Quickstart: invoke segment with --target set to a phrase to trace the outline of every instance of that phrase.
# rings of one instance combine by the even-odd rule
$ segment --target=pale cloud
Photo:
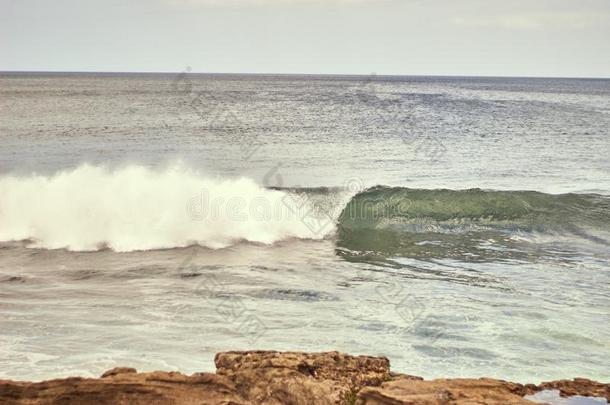
[[[196,71],[258,73],[300,73],[409,74],[519,76],[610,77],[610,0],[129,0],[61,0],[54,2],[42,0],[0,0],[0,37],[0,70],[175,71],[179,71],[189,64]]]
[[[237,5],[246,6],[271,5],[311,4],[326,4],[333,3],[337,4],[362,3],[379,3],[387,0],[165,0],[166,3],[187,5],[190,6],[233,6]]]
[[[551,11],[541,12],[533,12],[516,13],[499,15],[476,15],[453,17],[452,22],[457,25],[477,27],[481,28],[490,27],[496,27],[508,29],[528,30],[561,29],[581,29],[610,23],[610,13],[586,12]]]

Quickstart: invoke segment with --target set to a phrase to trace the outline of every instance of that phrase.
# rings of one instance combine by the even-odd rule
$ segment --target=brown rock
[[[99,378],[104,378],[113,376],[121,374],[137,373],[137,371],[135,368],[123,367],[116,367],[103,373],[101,377]]]
[[[425,381],[402,378],[383,383],[380,387],[370,387],[362,389],[358,394],[355,404],[362,405],[473,405],[477,404],[494,405],[522,405],[535,403],[525,400],[519,393],[523,387],[518,384],[510,383],[504,381],[489,379],[444,379]]]
[[[372,405],[473,405],[477,404],[502,405],[521,405],[534,403],[523,399],[524,395],[547,389],[559,389],[564,396],[580,395],[605,397],[610,400],[610,385],[583,379],[566,380],[544,383],[538,386],[517,384],[493,379],[444,379],[425,381],[417,377],[390,372],[388,359],[381,357],[351,356],[335,352],[312,354],[308,353],[257,351],[220,353],[216,357],[217,374],[197,373],[189,376],[174,372],[137,373],[134,368],[115,368],[104,373],[99,379],[69,378],[35,383],[6,381],[0,380],[0,405],[155,405],[160,404],[192,405]]]
[[[563,396],[573,396],[575,395],[606,398],[607,401],[610,402],[610,384],[605,384],[582,378],[576,378],[572,380],[562,380],[550,382],[545,382],[537,386],[535,391],[548,390],[559,390],[562,397]]]
[[[266,404],[292,404],[296,405],[341,404],[361,388],[368,385],[377,385],[390,378],[389,362],[386,358],[362,356],[355,357],[335,352],[313,354],[289,352],[230,352],[217,354],[215,360],[218,374],[223,375],[234,381],[241,395],[255,403]]]
[[[110,374],[107,378],[95,379],[73,378],[54,380],[38,383],[13,382],[0,380],[0,405],[45,405],[49,404],[76,405],[100,404],[125,405],[197,404],[202,405],[244,405],[249,404],[235,394],[235,387],[230,381],[219,375],[205,373],[188,376],[178,373],[157,372],[145,373],[122,372]]]

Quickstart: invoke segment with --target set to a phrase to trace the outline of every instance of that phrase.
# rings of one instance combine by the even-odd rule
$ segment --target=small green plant
[[[346,405],[355,405],[357,397],[357,393],[358,391],[354,389],[351,390],[345,394],[344,400]]]

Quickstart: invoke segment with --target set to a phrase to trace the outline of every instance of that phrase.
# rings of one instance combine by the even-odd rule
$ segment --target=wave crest
[[[364,191],[353,197],[339,216],[337,244],[342,255],[351,260],[369,260],[373,258],[398,256],[411,258],[430,259],[446,258],[475,261],[515,260],[530,260],[553,255],[555,248],[552,243],[545,247],[537,243],[540,235],[549,236],[551,241],[565,239],[592,242],[606,250],[610,243],[610,198],[593,194],[570,194],[554,195],[531,191],[497,191],[476,189],[466,190],[433,190],[383,187],[379,186]]]
[[[505,191],[474,189],[464,190],[437,189],[433,190],[377,186],[364,191],[355,196],[343,210],[339,218],[340,226],[344,228],[399,228],[404,231],[413,232],[437,232],[468,231],[474,228],[480,228],[511,231],[516,230],[541,232],[573,230],[577,227],[585,227],[593,229],[606,229],[610,224],[610,198],[594,194],[567,194],[555,195],[532,191]]]
[[[291,238],[321,239],[334,230],[334,223],[328,222],[325,227],[314,227],[303,218],[313,210],[308,199],[298,200],[298,212],[286,202],[297,201],[289,192],[265,189],[248,178],[228,179],[212,179],[179,165],[159,171],[135,165],[113,170],[102,167],[84,165],[75,169],[48,176],[35,175],[26,177],[6,176],[0,177],[0,241],[31,240],[31,247],[52,249],[63,248],[76,251],[89,251],[109,248],[120,252],[181,247],[196,244],[211,248],[221,248],[243,241],[268,244]]]

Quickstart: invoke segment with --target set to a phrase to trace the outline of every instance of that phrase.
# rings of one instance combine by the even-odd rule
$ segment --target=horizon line
[[[339,77],[365,77],[369,76],[382,77],[427,77],[450,78],[508,78],[531,79],[572,79],[595,80],[609,80],[610,76],[603,77],[585,76],[544,76],[532,75],[534,76],[522,75],[513,76],[507,75],[470,75],[448,74],[379,74],[372,72],[367,74],[349,73],[276,73],[234,72],[207,72],[185,71],[104,71],[82,70],[0,70],[0,75],[5,74],[135,74],[165,75],[172,74],[216,75],[219,76],[225,75],[259,76],[316,76]]]

